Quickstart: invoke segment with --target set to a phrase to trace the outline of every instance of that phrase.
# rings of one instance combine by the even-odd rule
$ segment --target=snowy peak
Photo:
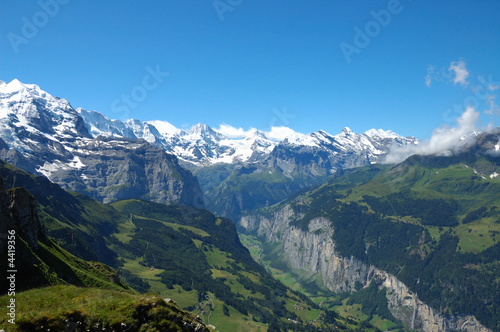
[[[49,139],[58,142],[84,137],[89,138],[90,136],[84,125],[83,119],[79,115],[71,106],[67,100],[55,97],[40,89],[37,85],[31,84],[24,84],[16,79],[9,83],[0,85],[0,130],[3,134],[2,137],[8,145],[21,151],[28,151],[32,150],[30,146],[36,141]],[[29,136],[31,141],[22,138]]]
[[[49,107],[54,106],[59,106],[63,108],[71,108],[67,100],[52,96],[52,95],[40,89],[39,85],[31,84],[24,84],[18,80],[14,79],[9,83],[2,82],[0,85],[0,92],[2,99],[7,98],[13,101],[18,101],[22,100],[27,99],[35,100]]]
[[[391,139],[400,138],[401,136],[397,134],[392,131],[388,130],[386,131],[382,129],[371,129],[363,133],[367,136],[371,138]]]
[[[159,143],[160,145],[163,140],[162,136],[156,128],[156,127],[146,122],[141,121],[136,119],[129,119],[126,123],[127,125],[132,131],[135,137],[144,139],[150,143],[154,144],[155,143]]]
[[[155,127],[161,135],[166,136],[171,136],[179,133],[182,130],[180,130],[168,122],[166,121],[158,120],[154,120],[152,121],[147,121],[147,122]]]
[[[66,140],[79,140],[83,138],[110,137],[133,139],[143,139],[169,153],[173,154],[184,162],[198,166],[220,163],[235,163],[262,160],[269,156],[276,146],[287,146],[289,150],[307,148],[331,155],[342,153],[362,154],[374,157],[386,153],[390,145],[394,143],[401,145],[409,144],[417,141],[412,138],[404,138],[391,131],[385,131],[381,129],[371,129],[359,135],[346,126],[338,135],[331,135],[322,129],[307,135],[290,130],[284,140],[269,139],[264,132],[254,129],[247,131],[245,136],[234,139],[229,137],[205,124],[200,123],[187,130],[181,130],[165,121],[142,121],[135,119],[124,121],[111,119],[96,111],[90,111],[80,108],[74,110],[67,100],[55,97],[44,91],[34,84],[24,84],[16,79],[9,83],[0,81],[0,136],[9,146],[21,151],[31,151],[34,143],[48,140],[60,143]]]
[[[29,85],[25,85],[18,80],[17,79],[13,79],[10,83],[2,82],[2,92],[8,94],[15,94],[19,93],[28,92],[28,88],[26,87]],[[35,85],[33,85],[31,90],[35,90],[37,87],[39,90],[39,87]]]
[[[77,111],[84,120],[85,126],[93,137],[103,136],[108,137],[114,137],[121,136],[129,138],[136,138],[133,134],[133,132],[126,127],[122,121],[116,120],[111,120],[107,117],[99,112],[93,111],[88,111],[79,107],[76,111]]]
[[[331,144],[334,139],[334,136],[331,135],[323,130],[320,130],[310,134],[309,136],[313,137],[318,143],[320,145],[325,143],[327,144]]]
[[[355,135],[355,133],[348,127],[346,127],[342,129],[341,134],[346,135],[346,136],[349,135]]]
[[[225,139],[227,139],[227,137],[215,131],[210,127],[206,124],[198,123],[198,124],[194,126],[189,130],[187,134],[193,137],[200,138],[206,141],[219,141]]]
[[[266,136],[264,132],[260,131],[255,129],[256,130],[251,130],[249,134],[248,135],[243,138],[246,139],[263,140],[269,141],[268,137]]]

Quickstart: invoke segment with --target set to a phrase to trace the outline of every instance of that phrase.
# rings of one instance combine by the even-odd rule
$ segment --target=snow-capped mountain
[[[379,156],[386,154],[392,144],[404,145],[414,143],[416,139],[402,137],[393,132],[373,129],[361,134],[356,134],[346,127],[340,134],[333,135],[321,130],[307,135],[296,133],[281,142],[269,139],[263,132],[253,129],[244,138],[232,139],[204,124],[198,124],[187,131],[177,129],[166,122],[158,121],[146,122],[134,119],[123,121],[111,119],[96,111],[90,111],[80,108],[74,110],[67,100],[55,97],[44,91],[34,84],[24,84],[14,79],[11,83],[0,82],[1,97],[0,102],[0,136],[8,146],[21,152],[33,150],[33,146],[47,139],[56,142],[86,138],[109,137],[117,137],[133,139],[142,139],[155,146],[175,155],[181,160],[192,165],[203,166],[219,163],[242,163],[264,160],[277,147],[310,148],[326,151],[333,156],[341,154],[364,154],[372,162],[376,162]]]
[[[95,111],[87,111],[80,108],[76,111],[82,116],[86,127],[93,137],[101,136],[114,137],[141,138],[169,153],[174,154],[187,165],[191,165],[199,167],[222,163],[241,163],[261,161],[270,155],[275,148],[281,146],[288,146],[296,149],[300,147],[324,151],[333,156],[345,154],[362,154],[368,157],[369,162],[375,162],[382,156],[386,154],[392,144],[404,145],[415,143],[415,139],[400,136],[391,131],[377,130],[373,129],[361,134],[354,133],[347,127],[339,134],[333,135],[321,130],[307,135],[296,133],[286,138],[281,142],[269,139],[264,132],[254,129],[249,131],[247,135],[238,139],[232,139],[201,123],[194,126],[188,131],[175,129],[171,124],[167,130],[158,130],[155,125],[161,126],[162,122],[143,122],[135,119],[124,122],[117,120],[111,120],[102,114]]]
[[[187,165],[203,166],[218,163],[231,163],[252,161],[270,153],[277,143],[269,139],[262,133],[256,130],[242,139],[234,140],[227,137],[204,124],[197,124],[188,131],[179,130],[165,122],[159,121],[144,122],[134,119],[123,121],[110,119],[97,111],[88,111],[81,108],[76,110],[84,120],[85,126],[93,137],[103,136],[108,137],[122,137],[136,139],[141,138],[167,152],[175,155]]]
[[[298,172],[303,172],[315,176],[327,176],[333,174],[339,169],[352,168],[376,163],[387,154],[393,145],[401,146],[419,143],[414,137],[402,137],[391,131],[377,130],[372,129],[362,134],[358,134],[346,127],[338,135],[332,135],[322,130],[300,137],[293,137],[293,139],[286,139],[279,143],[272,152],[267,160],[267,165],[275,165],[284,171],[285,176]]]
[[[87,138],[91,138],[91,136],[85,128],[83,120],[71,106],[67,100],[55,97],[41,90],[37,85],[31,84],[23,84],[16,79],[9,83],[0,82],[0,128],[4,141],[18,151],[32,151],[41,142],[48,140],[57,141],[55,142],[70,140],[76,137]],[[20,139],[25,136],[27,139]]]
[[[210,183],[211,177],[204,172],[196,172],[205,191],[207,206],[217,213],[238,220],[242,213],[248,212],[260,207],[272,205],[284,199],[298,190],[323,183],[339,170],[358,167],[376,163],[387,154],[393,145],[402,146],[418,142],[413,138],[404,138],[390,131],[376,130],[371,130],[359,135],[346,127],[338,135],[331,135],[321,130],[307,135],[296,134],[278,143],[266,157],[253,163],[249,163],[228,173],[218,186],[214,188],[206,188],[206,183]]]
[[[83,193],[104,202],[120,199],[131,198],[149,199],[161,202],[180,203],[197,206],[204,206],[202,196],[197,179],[193,175],[178,164],[177,158],[137,137],[147,137],[159,135],[154,126],[131,121],[122,127],[121,122],[106,121],[96,112],[87,114],[95,119],[89,124],[80,114],[82,110],[76,111],[67,100],[55,97],[40,89],[37,85],[23,84],[16,79],[9,83],[0,82],[0,158],[31,173],[42,174],[66,189]],[[112,131],[114,135],[106,135]],[[150,131],[154,132],[149,136]]]
[[[101,136],[112,137],[141,138],[169,153],[174,154],[187,165],[204,166],[219,163],[230,163],[254,161],[270,153],[278,143],[269,139],[261,132],[255,130],[242,139],[231,139],[204,124],[197,124],[189,130],[179,130],[165,122],[159,121],[143,122],[135,119],[126,121],[112,120],[97,111],[88,111],[80,108],[76,110],[84,120],[86,127],[93,137]]]

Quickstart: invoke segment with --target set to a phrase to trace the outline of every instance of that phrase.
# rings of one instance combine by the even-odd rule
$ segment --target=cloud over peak
[[[417,145],[393,146],[383,162],[389,164],[401,162],[412,155],[438,155],[449,156],[456,152],[458,148],[468,141],[472,134],[478,131],[477,124],[479,119],[480,113],[472,107],[467,107],[463,114],[456,120],[457,124],[456,127],[443,126],[434,130],[433,134],[429,140],[421,142]]]

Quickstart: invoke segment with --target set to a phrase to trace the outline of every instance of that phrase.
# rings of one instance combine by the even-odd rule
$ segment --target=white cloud
[[[476,127],[480,114],[479,112],[475,111],[473,107],[468,107],[460,117],[456,121],[458,126],[452,127],[444,126],[434,130],[432,137],[427,141],[421,142],[417,145],[407,145],[402,147],[398,146],[393,146],[383,162],[385,163],[398,163],[403,161],[411,155],[451,155],[456,151],[458,147],[465,143],[477,129]]]
[[[291,138],[291,139],[295,138],[299,136],[304,136],[304,134],[299,133],[288,127],[282,126],[273,126],[270,131],[266,132],[265,133],[267,137],[273,140],[280,141],[284,140],[286,138]]]
[[[216,131],[232,139],[240,139],[245,137],[253,133],[256,129],[252,128],[248,130],[244,130],[243,128],[239,127],[237,128],[227,124],[224,123],[220,125],[218,129],[213,129]]]
[[[435,70],[434,66],[430,65],[429,65],[427,69],[427,74],[425,79],[425,83],[427,87],[430,87],[433,79],[434,68]]]
[[[299,137],[305,136],[304,134],[297,132],[290,128],[285,126],[274,126],[268,131],[261,131],[268,139],[280,142],[286,138],[295,139]],[[252,136],[258,129],[252,128],[246,130],[241,127],[235,127],[224,123],[219,126],[220,127],[214,130],[226,136],[231,139],[241,139],[245,137]]]
[[[454,76],[453,80],[455,84],[459,83],[462,87],[466,87],[469,83],[467,80],[469,73],[467,69],[466,68],[466,63],[462,60],[458,61],[455,61],[451,63],[449,68],[448,70],[454,72]]]

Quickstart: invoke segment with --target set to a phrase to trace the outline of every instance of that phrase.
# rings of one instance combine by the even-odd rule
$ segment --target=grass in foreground
[[[140,295],[117,291],[94,288],[84,288],[60,285],[36,289],[16,294],[15,299],[16,307],[15,326],[8,322],[9,317],[3,314],[0,319],[0,328],[17,331],[43,331],[85,330],[93,328],[97,328],[118,331],[124,330],[143,331],[176,331],[188,327],[193,327],[186,330],[194,330],[200,323],[190,314],[181,310],[174,304],[165,302],[163,298],[153,294]],[[6,308],[10,300],[10,296],[1,296],[0,301],[0,306]]]

